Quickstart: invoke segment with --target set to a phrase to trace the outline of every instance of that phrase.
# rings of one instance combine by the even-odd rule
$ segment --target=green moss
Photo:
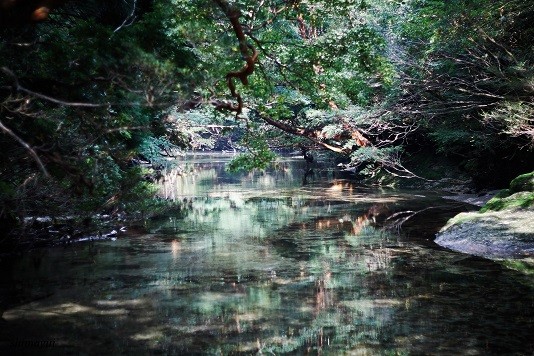
[[[457,226],[466,222],[474,220],[480,215],[478,212],[465,212],[459,214],[448,220],[447,224],[441,229],[441,231],[445,231],[446,230],[452,226]]]
[[[510,184],[510,188],[513,192],[530,191],[534,191],[534,172],[530,172],[530,173],[523,174],[519,176],[512,180]]]
[[[526,208],[534,206],[534,192],[527,192],[523,191],[508,196],[502,197],[497,196],[493,198],[485,204],[480,211],[483,213],[489,211],[498,211],[507,209],[518,208]]]
[[[508,197],[514,193],[509,189],[504,189],[500,191],[491,199],[500,198],[504,198]]]
[[[528,275],[534,274],[534,263],[531,258],[530,260],[503,260],[501,263],[508,268],[515,270]]]
[[[513,208],[526,208],[534,206],[534,172],[530,172],[519,176],[512,180],[510,184],[510,189],[506,189],[501,191],[484,205],[480,211],[483,213],[489,211],[498,211]]]

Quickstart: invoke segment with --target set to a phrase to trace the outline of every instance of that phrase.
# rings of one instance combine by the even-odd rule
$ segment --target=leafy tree
[[[157,6],[150,13],[136,2],[106,2],[105,7],[98,1],[70,5],[50,14],[50,19],[36,26],[2,27],[0,52],[3,59],[1,77],[0,128],[4,134],[0,138],[0,147],[10,154],[1,156],[0,174],[2,207],[1,218],[8,226],[24,216],[34,216],[44,213],[59,216],[74,212],[117,211],[130,208],[136,211],[136,201],[152,194],[150,186],[141,178],[147,174],[134,160],[140,157],[156,162],[148,152],[155,150],[169,154],[173,150],[191,144],[185,128],[178,136],[169,127],[178,123],[161,120],[161,110],[177,103],[190,89],[182,85],[184,73],[193,69],[195,57],[184,44],[176,38],[170,41],[160,19],[164,8]],[[141,20],[129,23],[139,16]]]
[[[226,71],[227,87],[217,88],[229,91],[231,99],[210,101],[218,109],[236,113],[237,120],[257,122],[253,125],[247,124],[248,128],[262,128],[261,122],[282,131],[311,141],[312,147],[320,147],[342,154],[350,160],[351,155],[358,147],[373,146],[376,153],[369,161],[353,160],[353,165],[376,164],[378,169],[389,165],[392,172],[410,174],[394,156],[385,155],[382,146],[402,141],[413,125],[406,125],[406,118],[383,114],[387,110],[382,107],[382,102],[389,92],[394,81],[394,69],[387,57],[384,37],[377,29],[376,19],[368,5],[359,1],[291,2],[263,2],[263,6],[257,6],[257,2],[235,2],[215,1],[227,21],[220,24],[227,36],[233,33],[233,47],[245,61],[240,68],[235,65]],[[367,123],[361,116],[373,117]],[[352,116],[364,110],[366,115]],[[231,44],[231,37],[223,41]],[[224,60],[216,60],[218,66]],[[232,30],[227,28],[230,21]]]
[[[352,0],[292,1],[213,0],[13,1],[0,1],[0,55],[2,59],[0,78],[0,146],[7,154],[0,158],[1,219],[7,223],[46,211],[59,215],[72,211],[119,211],[151,190],[145,179],[152,174],[135,162],[150,162],[156,169],[166,162],[165,158],[189,147],[213,147],[208,137],[210,128],[237,128],[246,152],[232,163],[231,169],[263,167],[275,156],[271,148],[327,149],[343,157],[347,168],[379,179],[382,173],[405,177],[417,176],[402,165],[402,152],[411,152],[421,143],[440,155],[449,156],[474,176],[489,177],[513,156],[510,173],[532,163],[532,22],[533,6],[526,1],[476,1],[412,0],[404,2]]]
[[[406,51],[412,58],[404,70],[403,96],[401,100],[408,111],[419,116],[422,127],[421,133],[432,139],[438,152],[453,157],[468,172],[483,184],[505,184],[516,175],[534,164],[532,152],[533,146],[531,110],[531,103],[534,93],[530,84],[534,75],[532,43],[528,38],[533,33],[532,21],[527,21],[534,13],[532,4],[523,1],[495,2],[475,0],[471,1],[415,1],[401,30]]]

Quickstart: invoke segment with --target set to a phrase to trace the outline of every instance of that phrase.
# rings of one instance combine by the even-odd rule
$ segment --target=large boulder
[[[485,204],[479,212],[462,213],[449,220],[447,224],[438,234],[435,242],[442,246],[461,252],[489,258],[534,258],[534,172],[518,176],[512,181],[509,188],[500,192]]]
[[[489,258],[534,258],[534,209],[508,209],[499,211],[489,211],[485,213],[475,212],[461,213],[450,220],[447,224],[438,234],[435,242],[440,245],[456,251]]]
[[[510,190],[513,192],[518,192],[527,191],[534,192],[534,172],[530,172],[530,173],[523,174],[519,176],[512,180],[510,184]]]

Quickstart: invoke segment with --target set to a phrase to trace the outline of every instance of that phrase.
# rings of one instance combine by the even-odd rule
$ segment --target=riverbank
[[[458,214],[447,223],[438,234],[435,242],[440,245],[456,251],[493,259],[526,259],[534,262],[534,172],[518,176],[511,182],[510,188],[500,192],[492,198],[486,201],[480,211],[463,213]],[[477,201],[475,197],[456,197],[456,199],[478,205],[490,196],[482,196]]]
[[[479,194],[462,194],[443,196],[444,199],[453,200],[470,204],[475,206],[482,207],[489,201],[495,197],[499,192],[498,190],[494,190],[486,192]]]

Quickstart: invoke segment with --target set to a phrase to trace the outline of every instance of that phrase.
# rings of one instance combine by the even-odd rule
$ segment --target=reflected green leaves
[[[66,250],[49,249],[29,255],[15,265],[11,285],[25,284],[19,294],[38,300],[9,307],[3,315],[12,328],[0,331],[0,336],[21,333],[57,336],[68,352],[136,352],[174,354],[298,353],[423,354],[433,352],[452,354],[464,352],[485,353],[488,349],[511,353],[531,350],[532,284],[526,278],[491,261],[467,257],[443,250],[424,240],[424,228],[410,230],[414,237],[384,229],[385,218],[400,211],[417,211],[436,202],[435,195],[379,191],[336,180],[326,184],[317,182],[302,186],[300,176],[305,166],[291,160],[280,163],[280,170],[229,175],[222,166],[227,159],[199,155],[193,161],[188,174],[167,175],[159,193],[164,197],[181,203],[180,211],[149,223],[150,234],[75,246]],[[425,219],[427,225],[440,216],[435,208]]]

